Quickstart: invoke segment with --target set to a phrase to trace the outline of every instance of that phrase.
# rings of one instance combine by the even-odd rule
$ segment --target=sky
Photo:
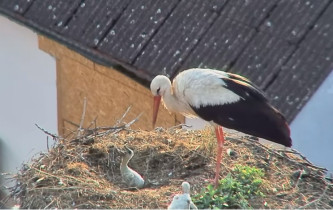
[[[25,162],[29,161],[33,156],[41,151],[46,151],[47,147],[46,135],[35,127],[35,123],[51,132],[57,132],[57,111],[56,88],[56,70],[55,59],[51,56],[38,49],[37,35],[28,29],[12,22],[0,15],[0,62],[1,66],[0,75],[0,98],[1,96],[0,108],[0,170],[8,172],[14,172]]]

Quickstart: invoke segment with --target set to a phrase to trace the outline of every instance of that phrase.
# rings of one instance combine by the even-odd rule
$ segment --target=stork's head
[[[183,193],[187,193],[190,194],[190,184],[188,182],[184,182],[183,181],[182,186]]]
[[[131,159],[134,155],[134,154],[133,150],[132,150],[126,146],[124,146],[125,150],[123,153],[123,156],[127,158],[125,159]]]
[[[154,127],[156,122],[159,106],[161,99],[162,96],[169,90],[171,86],[171,82],[169,78],[163,75],[157,75],[152,81],[150,87],[152,93],[154,97],[153,112],[153,127]]]
[[[168,89],[170,88],[171,84],[171,82],[169,78],[163,75],[157,75],[152,81],[150,85],[150,87],[151,91],[154,96],[163,96],[167,90]]]

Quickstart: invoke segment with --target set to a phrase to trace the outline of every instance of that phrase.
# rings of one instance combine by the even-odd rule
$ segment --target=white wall
[[[293,148],[297,150],[307,157],[310,161],[319,166],[326,167],[331,172],[333,172],[333,71],[331,73],[321,86],[293,121],[290,126],[291,128],[291,136],[293,140]],[[185,123],[193,127],[189,129],[200,129],[208,125],[205,121],[198,119],[190,119],[186,118]],[[228,130],[228,132],[236,132],[232,130]]]
[[[27,162],[32,156],[40,151],[46,150],[46,135],[35,127],[35,123],[52,132],[57,132],[57,112],[56,89],[56,68],[55,59],[46,53],[38,49],[37,35],[32,31],[20,25],[15,23],[0,15],[0,165],[1,172],[14,172],[21,166],[22,162]]]

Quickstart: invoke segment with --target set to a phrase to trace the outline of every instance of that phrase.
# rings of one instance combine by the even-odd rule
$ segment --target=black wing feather
[[[219,105],[212,105],[197,107],[192,107],[196,114],[207,121],[212,121],[224,127],[237,130],[245,133],[259,137],[290,147],[292,144],[289,127],[283,115],[276,109],[268,103],[268,101],[262,92],[248,81],[239,77],[231,76],[233,77],[223,79],[228,89],[232,91],[241,97],[241,99],[235,103]]]
[[[245,78],[238,75],[231,74],[229,73],[230,78],[221,78],[226,84],[227,88],[243,98],[253,97],[258,99],[259,100],[266,102],[268,101],[264,93],[256,86],[248,80]]]

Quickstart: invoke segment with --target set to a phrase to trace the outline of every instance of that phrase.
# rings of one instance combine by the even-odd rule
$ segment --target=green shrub
[[[201,209],[203,208],[205,209],[209,208],[213,209],[230,208],[251,208],[247,200],[255,196],[264,196],[264,195],[259,188],[262,183],[262,178],[264,174],[261,169],[253,167],[238,165],[234,167],[232,175],[230,172],[227,177],[219,181],[219,186],[215,189],[211,184],[206,187],[200,194],[194,195],[193,200],[197,207]]]

